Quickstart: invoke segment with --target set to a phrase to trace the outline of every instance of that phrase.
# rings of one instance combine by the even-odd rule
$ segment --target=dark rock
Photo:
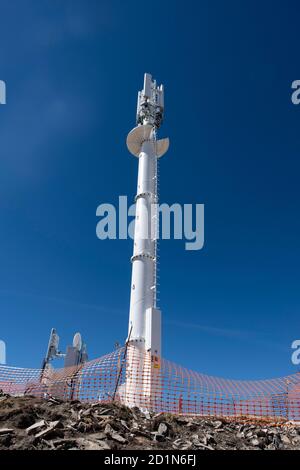
[[[36,417],[34,412],[28,412],[26,411],[15,417],[14,421],[14,425],[19,428],[22,429],[24,429],[30,426],[36,421]]]
[[[153,434],[153,440],[158,442],[162,442],[166,440],[166,439],[164,435],[159,433],[160,432],[155,432],[150,434]]]
[[[281,441],[280,436],[276,435],[274,435],[272,444],[274,445],[275,449],[279,449],[281,445]]]
[[[59,439],[56,439],[50,442],[52,443],[54,448],[58,450],[69,450],[75,447],[76,447],[76,439],[72,438],[63,438]]]
[[[12,434],[9,433],[7,434],[0,435],[0,448],[1,446],[5,447],[9,447],[11,443],[12,439]]]

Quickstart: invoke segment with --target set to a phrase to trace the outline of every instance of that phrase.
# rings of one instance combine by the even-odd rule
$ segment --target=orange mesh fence
[[[242,416],[300,421],[300,373],[272,380],[246,381],[238,381],[209,376],[188,370],[169,361],[152,356],[148,353],[142,352],[134,346],[129,346],[124,358],[124,348],[78,367],[54,370],[26,369],[4,366],[0,366],[0,390],[11,395],[32,395],[40,397],[50,396],[65,400],[78,400],[90,402],[117,400],[129,406],[137,406],[145,410],[190,415],[235,417]]]

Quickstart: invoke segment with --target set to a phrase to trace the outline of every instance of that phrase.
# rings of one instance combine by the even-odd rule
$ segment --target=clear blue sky
[[[0,106],[0,311],[1,315],[0,336],[7,344],[7,360],[10,365],[39,367],[46,348],[50,327],[56,327],[65,346],[77,330],[82,331],[92,358],[111,351],[116,341],[124,342],[127,330],[131,268],[132,240],[101,241],[96,238],[96,207],[103,202],[116,203],[120,194],[133,199],[136,190],[137,162],[128,152],[125,145],[126,135],[135,123],[136,95],[142,84],[144,72],[149,72],[166,86],[166,118],[160,135],[170,137],[172,147],[161,162],[161,202],[205,203],[205,248],[199,252],[185,251],[183,241],[162,241],[161,246],[161,307],[163,315],[163,356],[187,367],[206,373],[233,378],[267,378],[298,371],[290,362],[292,340],[300,338],[299,318],[300,304],[300,187],[300,108],[291,104],[291,82],[300,78],[299,43],[299,3],[295,1],[153,1],[147,6],[139,1],[93,0],[1,0],[0,5],[0,78],[7,82],[7,106]]]

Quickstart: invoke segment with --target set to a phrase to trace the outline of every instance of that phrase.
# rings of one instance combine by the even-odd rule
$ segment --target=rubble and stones
[[[300,450],[300,422],[282,422],[246,417],[233,418],[189,417],[158,413],[143,412],[137,408],[131,409],[117,403],[95,403],[91,404],[74,401],[65,402],[55,399],[41,399],[28,396],[20,397],[12,397],[2,394],[0,402],[0,450],[104,450],[139,449],[152,450],[156,449],[175,450],[247,450],[282,450],[289,449]]]

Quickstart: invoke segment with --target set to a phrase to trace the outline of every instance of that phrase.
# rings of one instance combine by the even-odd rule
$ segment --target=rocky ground
[[[155,414],[143,413],[137,408],[132,409],[113,403],[84,404],[77,401],[64,402],[51,398],[44,400],[27,396],[15,398],[0,393],[0,450],[48,449],[59,450],[98,450],[135,449],[198,450],[251,449],[255,450],[290,449],[300,450],[300,423],[286,423],[258,422],[242,416],[239,420],[176,416],[165,414]]]

